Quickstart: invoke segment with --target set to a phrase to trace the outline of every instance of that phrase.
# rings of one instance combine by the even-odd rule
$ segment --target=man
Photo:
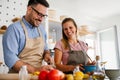
[[[4,58],[5,62],[10,69],[9,73],[10,72],[18,72],[23,65],[27,65],[27,69],[29,73],[34,73],[36,71],[53,69],[52,68],[50,65],[42,66],[41,66],[43,58],[46,62],[50,62],[51,61],[50,52],[49,53],[48,48],[46,42],[46,34],[44,28],[41,24],[41,23],[46,16],[47,18],[46,12],[49,5],[46,0],[29,0],[27,8],[26,14],[21,20],[14,23],[9,26],[6,32],[3,37],[3,46]]]

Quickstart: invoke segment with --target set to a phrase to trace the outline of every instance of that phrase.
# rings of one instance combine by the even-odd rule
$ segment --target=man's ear
[[[28,6],[27,9],[27,13],[29,14],[32,10],[31,6]]]

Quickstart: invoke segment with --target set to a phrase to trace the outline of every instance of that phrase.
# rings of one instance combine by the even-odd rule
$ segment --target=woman
[[[56,68],[66,73],[72,73],[75,68],[75,67],[79,65],[80,69],[84,70],[83,69],[83,65],[90,64],[95,64],[95,62],[91,62],[90,63],[89,58],[86,53],[88,49],[88,46],[83,41],[79,41],[77,38],[77,26],[75,22],[72,18],[65,18],[62,22],[62,34],[63,38],[59,41],[56,44],[54,49],[55,51],[54,59],[55,61]]]

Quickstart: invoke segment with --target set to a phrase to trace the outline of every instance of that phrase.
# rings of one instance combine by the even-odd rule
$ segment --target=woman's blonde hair
[[[63,38],[61,40],[65,49],[68,49],[68,39],[64,32],[63,27],[63,26],[65,23],[70,21],[73,22],[74,25],[76,29],[76,38],[77,36],[77,25],[75,21],[73,20],[75,19],[69,18],[65,18],[62,22],[62,36]]]

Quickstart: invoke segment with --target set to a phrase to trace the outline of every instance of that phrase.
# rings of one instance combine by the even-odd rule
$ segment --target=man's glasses
[[[36,10],[35,8],[31,7],[40,17],[44,17],[44,18],[48,16],[49,15],[45,15]]]

